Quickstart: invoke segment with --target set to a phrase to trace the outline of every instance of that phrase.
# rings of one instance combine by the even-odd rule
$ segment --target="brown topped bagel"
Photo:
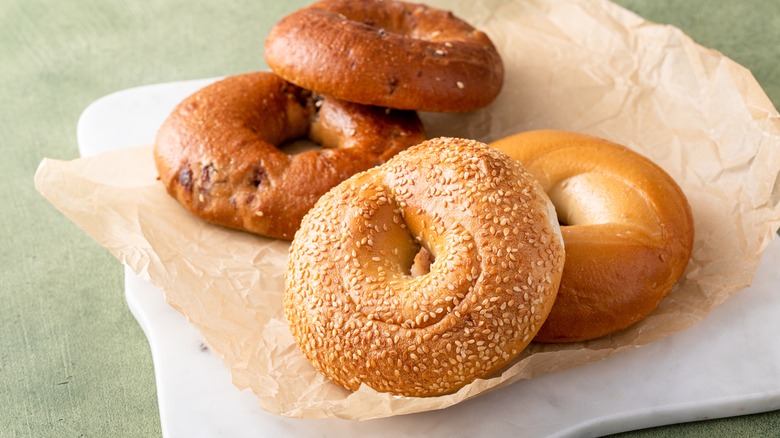
[[[302,87],[352,102],[402,109],[454,112],[473,110],[488,105],[502,88],[504,71],[501,58],[488,37],[449,12],[422,5],[392,0],[323,0],[286,16],[274,26],[266,40],[265,55],[268,65],[280,76]]]
[[[683,273],[691,256],[694,232],[692,215],[684,193],[670,176],[654,163],[629,149],[602,139],[564,131],[532,131],[504,138],[491,144],[520,162],[537,177],[555,205],[561,222],[566,251],[566,263],[557,300],[550,315],[535,340],[543,342],[566,342],[587,340],[607,335],[629,327],[651,313],[671,290]]]
[[[350,103],[331,98],[321,99],[269,72],[258,72],[229,77],[202,89],[186,99],[172,112],[158,132],[154,152],[158,172],[169,193],[193,213],[211,223],[281,239],[291,239],[303,216],[322,194],[351,175],[382,163],[398,152],[425,139],[421,121],[414,112],[394,111]],[[307,137],[325,148],[291,155],[277,148],[286,141]]]
[[[306,216],[290,248],[284,302],[285,314],[298,347],[317,369],[338,384],[355,391],[362,383],[382,392],[412,396],[430,396],[453,392],[477,378],[489,376],[515,358],[534,337],[553,304],[564,264],[564,251],[554,209],[545,193],[527,171],[504,154],[475,141],[439,137],[408,149],[384,164],[349,178],[322,197]],[[417,276],[411,274],[412,261],[422,246],[431,255],[432,263]]]

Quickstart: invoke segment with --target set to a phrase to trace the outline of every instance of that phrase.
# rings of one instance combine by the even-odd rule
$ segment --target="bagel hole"
[[[278,149],[288,155],[292,156],[313,150],[319,150],[323,149],[322,147],[308,139],[298,139],[283,143],[277,147]]]
[[[423,246],[420,247],[411,264],[408,270],[409,275],[413,278],[419,277],[427,274],[431,271],[431,267],[435,260],[435,256]]]

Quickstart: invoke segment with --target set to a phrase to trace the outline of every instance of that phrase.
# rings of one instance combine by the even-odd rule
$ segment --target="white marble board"
[[[363,422],[289,419],[262,411],[252,393],[241,392],[231,384],[229,373],[219,358],[208,350],[195,328],[165,302],[162,292],[126,269],[126,295],[129,306],[148,338],[154,361],[162,428],[165,437],[346,436],[359,435],[396,437],[417,435],[422,431],[428,436],[594,436],[667,424],[738,415],[780,409],[780,346],[774,334],[780,333],[780,239],[776,239],[766,249],[752,286],[717,308],[699,325],[654,343],[593,364],[522,382],[440,411]],[[125,90],[97,100],[84,111],[78,123],[78,140],[81,154],[86,157],[106,151],[152,143],[158,127],[176,104],[192,92],[213,80],[209,79],[146,86]]]

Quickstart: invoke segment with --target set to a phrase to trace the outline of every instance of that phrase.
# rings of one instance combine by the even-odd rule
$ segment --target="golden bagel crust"
[[[566,248],[566,263],[557,300],[549,317],[535,339],[540,342],[567,342],[588,340],[607,335],[629,327],[651,313],[671,290],[685,270],[692,251],[694,227],[690,208],[682,191],[669,175],[651,161],[624,147],[598,138],[563,131],[534,131],[511,136],[490,144],[520,162],[537,177],[555,205],[562,225],[562,232]]]
[[[504,154],[475,141],[439,137],[408,149],[377,168],[355,175],[323,196],[306,216],[290,248],[284,300],[285,314],[298,347],[317,369],[338,384],[355,391],[362,383],[382,392],[412,396],[432,396],[453,392],[477,378],[489,376],[515,358],[533,338],[552,306],[561,275],[565,255],[552,203],[527,171]],[[421,245],[435,258],[427,275],[410,276],[410,266]]]
[[[271,30],[265,44],[265,57],[268,64],[276,73],[299,86],[348,101],[401,109],[455,112],[473,110],[487,105],[497,96],[503,84],[504,69],[500,56],[487,36],[448,12],[422,5],[392,0],[323,0],[282,18]]]
[[[322,194],[351,175],[384,162],[398,152],[425,139],[422,123],[415,112],[393,111],[345,102],[330,98],[321,99],[269,72],[257,72],[233,76],[206,87],[184,100],[170,115],[158,132],[154,152],[158,172],[169,193],[194,214],[211,223],[276,238],[291,240],[303,216]],[[325,148],[290,156],[276,147],[283,142],[308,137]]]

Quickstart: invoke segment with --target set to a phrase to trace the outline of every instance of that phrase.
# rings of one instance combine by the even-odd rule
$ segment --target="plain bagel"
[[[392,0],[323,0],[282,18],[271,30],[265,44],[265,58],[272,70],[289,81],[302,87],[352,102],[409,110],[457,112],[473,110],[487,105],[497,96],[503,84],[503,63],[493,44],[485,34],[448,12],[422,5]]]
[[[557,300],[547,321],[534,340],[544,342],[564,342],[588,340],[607,335],[629,327],[651,313],[671,290],[685,270],[692,251],[694,228],[691,212],[684,193],[668,174],[649,160],[622,146],[597,138],[563,131],[532,131],[505,138],[491,144],[522,163],[537,177],[555,205],[561,222],[566,251],[566,263]]]
[[[306,216],[290,248],[284,300],[285,315],[297,345],[315,368],[338,384],[355,391],[362,383],[382,392],[412,396],[432,396],[452,392],[480,377],[489,376],[515,358],[536,335],[555,299],[565,256],[554,208],[540,186],[521,165],[500,152],[475,141],[439,137],[408,149],[384,164],[350,178],[323,196]],[[429,272],[414,277],[409,270],[421,246],[433,256]]]
[[[158,132],[154,152],[160,178],[170,194],[194,214],[211,223],[272,237],[291,240],[304,215],[322,194],[351,175],[382,163],[398,152],[425,139],[422,124],[416,113],[371,107],[320,97],[287,82],[270,72],[256,72],[229,77],[204,88],[186,99],[172,112]],[[307,137],[324,148],[291,155],[276,147],[286,142]]]

